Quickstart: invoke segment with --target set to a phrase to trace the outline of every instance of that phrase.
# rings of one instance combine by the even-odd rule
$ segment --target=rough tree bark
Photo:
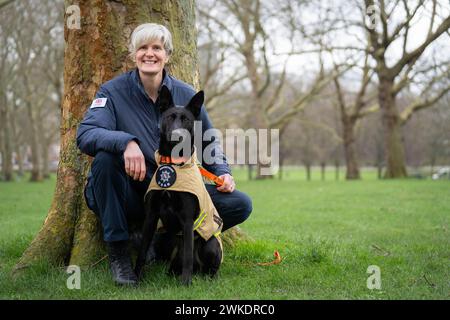
[[[95,216],[86,207],[83,195],[83,190],[91,159],[81,154],[76,145],[76,129],[100,84],[133,67],[129,60],[127,47],[130,34],[137,25],[147,22],[154,22],[166,25],[172,31],[175,50],[168,68],[174,76],[198,87],[199,79],[197,60],[194,0],[120,1],[80,0],[78,4],[81,12],[81,26],[80,30],[65,28],[64,95],[62,104],[61,127],[61,148],[56,187],[52,204],[47,217],[40,231],[19,261],[15,270],[22,269],[39,260],[46,260],[54,264],[75,264],[81,266],[89,266],[104,254],[99,223]],[[66,7],[72,4],[66,1]]]

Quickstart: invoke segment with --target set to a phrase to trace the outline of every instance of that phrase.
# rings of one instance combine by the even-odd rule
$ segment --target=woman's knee
[[[252,202],[251,198],[246,194],[241,192],[241,201],[243,209],[243,211],[246,213],[246,217],[248,217],[251,213],[253,209]]]
[[[251,198],[246,194],[242,192],[238,191],[237,192],[235,191],[237,197],[235,201],[235,210],[239,213],[239,217],[235,217],[239,219],[239,223],[241,223],[248,219],[253,209],[252,202]]]

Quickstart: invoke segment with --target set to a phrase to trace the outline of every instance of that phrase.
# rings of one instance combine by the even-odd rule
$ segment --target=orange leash
[[[279,264],[281,263],[282,259],[278,251],[275,251],[274,253],[274,257],[275,257],[273,261],[269,262],[259,263],[256,264],[262,266],[267,266]]]
[[[203,168],[204,167],[198,166],[199,169],[201,174],[208,179],[213,180],[216,185],[221,186],[223,185],[223,179],[212,173]]]

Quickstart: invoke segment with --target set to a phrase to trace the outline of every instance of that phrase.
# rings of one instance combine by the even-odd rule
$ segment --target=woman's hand
[[[127,174],[135,180],[143,181],[145,177],[146,172],[146,168],[145,159],[143,154],[138,144],[132,139],[128,144],[124,152],[125,170]]]
[[[235,185],[234,178],[229,174],[225,174],[218,177],[223,180],[223,182],[222,186],[218,187],[217,190],[221,192],[226,192],[230,193],[234,191],[235,189],[236,183]]]

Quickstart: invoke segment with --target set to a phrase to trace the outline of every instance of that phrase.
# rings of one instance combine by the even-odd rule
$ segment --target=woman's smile
[[[137,66],[140,72],[146,75],[154,76],[162,72],[163,69],[168,60],[168,56],[164,48],[163,43],[159,40],[154,40],[143,45],[137,50],[136,54],[136,58]]]

